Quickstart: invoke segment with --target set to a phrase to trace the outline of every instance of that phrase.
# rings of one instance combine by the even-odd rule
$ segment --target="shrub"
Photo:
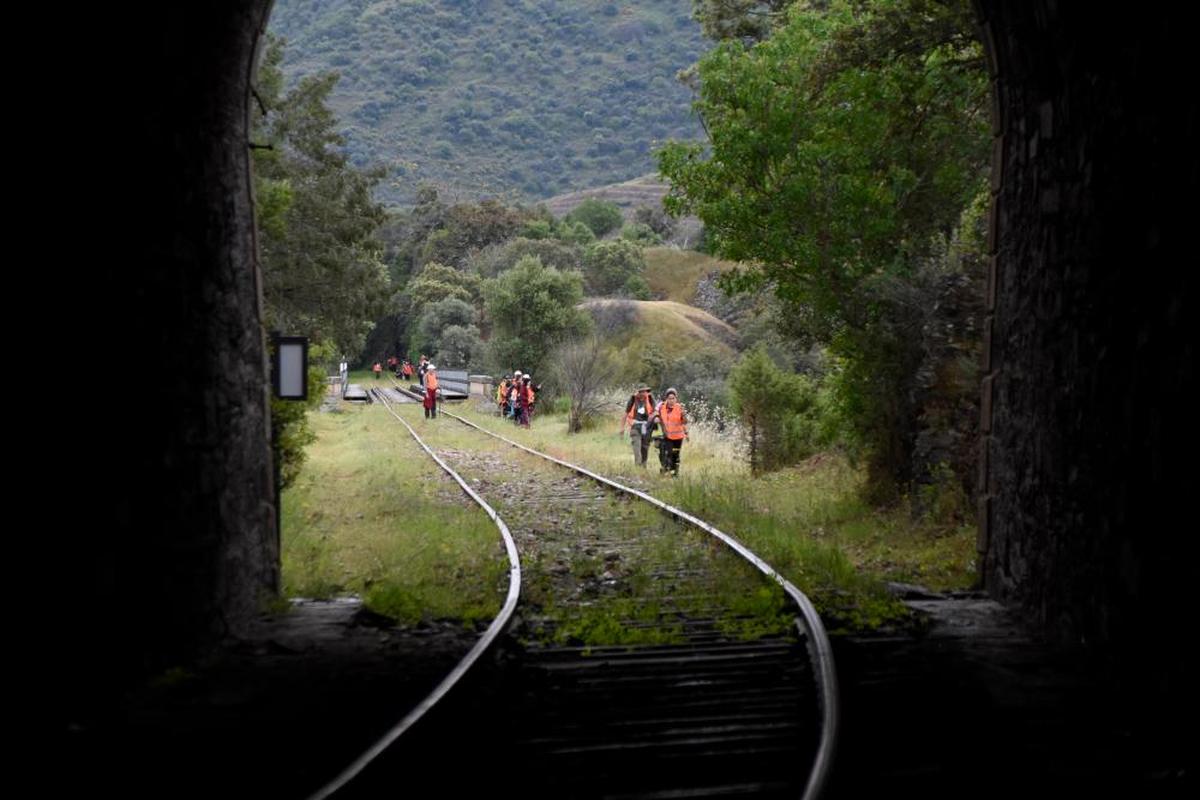
[[[581,222],[589,228],[596,237],[601,237],[621,227],[623,219],[620,209],[616,204],[594,198],[589,198],[585,200],[564,218],[568,221],[576,221]]]

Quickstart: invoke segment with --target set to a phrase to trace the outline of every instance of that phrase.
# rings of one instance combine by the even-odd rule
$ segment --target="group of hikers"
[[[411,380],[418,371],[408,359],[401,360],[396,356],[390,356],[386,362],[388,371],[394,374],[396,378]],[[376,379],[378,379],[383,369],[383,365],[377,362],[373,367]],[[428,360],[423,354],[421,358],[421,364],[427,364]]]
[[[532,376],[518,370],[503,377],[498,385],[495,399],[501,416],[511,420],[517,425],[528,428],[534,413],[537,395],[541,389],[541,385],[533,383]]]
[[[439,384],[436,375],[436,366],[432,364],[426,356],[422,354],[416,367],[407,359],[402,360],[395,356],[389,357],[386,362],[388,370],[392,372],[399,379],[411,381],[416,377],[422,389],[423,401],[423,406],[426,418],[436,418],[437,414],[438,388]],[[380,378],[383,370],[383,363],[375,362],[372,368],[376,381]]]
[[[673,388],[667,389],[662,401],[656,404],[649,386],[642,386],[629,398],[619,433],[622,437],[629,430],[635,465],[645,467],[651,442],[657,440],[659,449],[660,472],[678,476],[681,451],[684,440],[688,437],[686,412],[678,400],[678,392]],[[657,425],[662,429],[662,437],[652,436]]]
[[[679,402],[676,389],[668,388],[661,402],[656,403],[649,386],[640,386],[630,398],[626,406],[619,433],[622,437],[628,429],[636,465],[645,467],[650,444],[657,440],[659,450],[660,472],[678,476],[681,451],[684,440],[688,437],[686,412]],[[533,382],[532,376],[518,370],[503,377],[498,385],[495,398],[499,413],[519,426],[529,428],[536,406],[536,400],[542,386]],[[393,356],[387,360],[388,370],[394,370],[396,377],[411,380],[415,375],[421,385],[425,418],[437,418],[438,389],[437,368],[422,354],[415,368],[407,358],[402,361]],[[382,364],[376,363],[373,369],[377,380],[382,372]],[[661,428],[662,437],[654,437],[655,428]]]

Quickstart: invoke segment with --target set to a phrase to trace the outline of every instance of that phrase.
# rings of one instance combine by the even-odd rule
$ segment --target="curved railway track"
[[[444,414],[500,443],[493,448],[459,448],[439,423],[430,432],[446,441],[430,448],[378,390],[375,397],[494,520],[505,536],[513,578],[504,610],[457,670],[417,709],[316,797],[373,796],[382,791],[413,797],[473,795],[493,791],[524,797],[818,797],[828,776],[838,724],[836,685],[828,640],[808,599],[736,540],[683,511],[575,465],[544,455],[442,410]],[[792,608],[781,626],[778,613],[741,601],[770,595],[768,579],[783,591]],[[514,616],[522,577],[528,586]]]

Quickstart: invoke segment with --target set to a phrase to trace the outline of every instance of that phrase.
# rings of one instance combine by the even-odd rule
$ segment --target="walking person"
[[[670,471],[674,477],[678,476],[681,449],[684,441],[687,437],[687,419],[683,406],[678,403],[677,392],[674,388],[669,388],[664,396],[664,400],[657,408],[652,420],[660,425],[663,431],[663,439],[660,445],[660,472],[665,473]]]
[[[508,390],[512,376],[509,373],[502,378],[497,389],[496,398],[495,398],[500,415],[504,418],[506,410]]]
[[[527,410],[528,422],[531,423],[533,418],[536,406],[536,398],[541,389],[540,385],[534,383],[530,374],[525,374],[524,378],[528,386],[528,399]]]
[[[436,373],[436,366],[432,364],[427,364],[426,369],[423,386],[424,384],[425,395],[423,403],[426,419],[435,419],[437,415],[437,401],[438,381]]]
[[[521,371],[518,370],[514,372],[514,376],[508,387],[506,399],[506,417],[513,420],[515,425],[519,421],[518,412],[518,398],[522,375]]]
[[[379,362],[375,362],[372,368],[373,373],[376,380],[379,380],[381,375],[382,370],[382,366]]]
[[[522,427],[529,428],[532,411],[532,407],[534,400],[534,391],[531,385],[531,377],[527,375],[522,378],[522,381],[518,388],[518,415],[517,422]]]
[[[423,354],[420,357],[419,363],[417,369],[418,378],[421,386],[424,390],[425,384],[426,373],[429,366],[428,358]]]
[[[629,430],[635,465],[645,467],[653,429],[652,419],[655,411],[654,401],[649,386],[642,386],[629,398],[619,433],[623,437],[627,426]]]

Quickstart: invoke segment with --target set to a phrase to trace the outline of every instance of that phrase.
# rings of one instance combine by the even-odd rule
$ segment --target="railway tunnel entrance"
[[[1198,181],[1196,92],[1181,89],[1188,29],[1179,10],[1163,10],[1133,26],[1122,12],[1041,2],[1022,6],[980,0],[977,13],[992,62],[995,129],[987,361],[983,393],[985,448],[980,547],[987,590],[1060,639],[1095,644],[1144,679],[1147,692],[1182,698],[1187,664],[1179,630],[1196,576],[1194,539],[1181,529],[1192,472],[1189,443],[1194,338],[1188,329],[1196,296],[1187,237]],[[100,409],[132,424],[102,433],[100,445],[112,458],[93,489],[113,538],[90,543],[69,557],[69,568],[96,604],[127,609],[153,596],[154,607],[95,629],[74,646],[121,653],[119,673],[167,663],[242,625],[276,589],[278,574],[268,439],[267,385],[247,152],[251,65],[272,4],[267,0],[203,7],[174,5],[157,11],[155,36],[144,40],[140,18],[106,20],[113,60],[108,100],[124,124],[109,157],[127,166],[124,183],[137,188],[104,239],[130,257],[105,275],[99,298],[122,312],[109,320],[116,338],[136,343],[146,364],[181,364],[160,390],[170,402],[133,422],[122,400],[103,400]]]

